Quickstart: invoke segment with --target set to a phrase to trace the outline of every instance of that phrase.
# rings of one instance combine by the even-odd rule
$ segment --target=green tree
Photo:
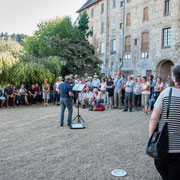
[[[91,30],[89,30],[89,24],[88,26],[89,22],[89,18],[88,15],[86,11],[84,11],[80,14],[80,18],[78,24],[78,29],[84,33],[85,37],[89,37],[89,35],[92,36],[93,35],[93,31]]]
[[[70,17],[61,18],[52,19],[48,21],[44,21],[38,24],[38,30],[34,34],[34,36],[28,37],[24,42],[24,47],[27,52],[32,55],[36,57],[41,58],[52,56],[61,57],[63,56],[69,58],[66,66],[66,73],[77,73],[81,74],[87,71],[92,73],[95,72],[99,72],[99,66],[102,62],[94,56],[94,49],[92,45],[86,40],[84,32],[73,26]]]

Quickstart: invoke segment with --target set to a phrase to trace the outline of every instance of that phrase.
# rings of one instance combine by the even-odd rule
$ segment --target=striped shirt
[[[165,122],[168,122],[168,126],[169,144],[169,148],[168,152],[171,153],[180,153],[180,89],[174,88],[173,88],[170,106],[168,119],[166,118],[167,114],[167,110],[169,95],[170,88],[168,87],[160,94],[154,106],[154,107],[160,111],[161,115],[161,119],[159,123],[159,130],[161,131],[163,126]]]

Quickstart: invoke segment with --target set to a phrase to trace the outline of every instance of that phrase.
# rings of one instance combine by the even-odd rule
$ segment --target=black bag
[[[146,154],[153,158],[158,159],[164,159],[166,158],[168,153],[167,154],[168,148],[168,122],[165,122],[164,127],[163,125],[162,131],[158,131],[158,124],[156,129],[149,140],[146,150]],[[167,110],[167,114],[166,116],[168,120],[169,114],[169,110],[171,101],[172,89],[171,87],[169,94],[168,105]]]

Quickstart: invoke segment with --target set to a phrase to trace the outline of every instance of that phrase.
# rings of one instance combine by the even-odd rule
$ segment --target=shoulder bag
[[[146,154],[153,158],[158,159],[165,159],[167,157],[168,151],[168,122],[166,121],[163,126],[162,130],[160,132],[158,129],[158,124],[157,127],[149,140],[146,150]],[[169,94],[167,110],[166,120],[167,119],[169,118],[169,112],[171,100],[172,93],[172,89],[171,87]]]

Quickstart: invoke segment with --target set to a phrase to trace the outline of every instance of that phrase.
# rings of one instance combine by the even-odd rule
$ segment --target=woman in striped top
[[[154,109],[150,120],[149,129],[149,135],[151,136],[155,129],[156,129],[158,121],[159,121],[159,126],[159,130],[161,130],[165,121],[168,121],[168,132],[169,140],[168,157],[167,159],[159,160],[155,160],[155,164],[156,168],[164,180],[180,180],[180,89],[173,87],[172,90],[172,94],[169,111],[169,117],[167,120],[166,118],[168,102],[170,87],[168,87],[160,94],[154,106]],[[175,66],[173,70],[174,80],[176,82],[180,85],[180,65],[176,66]],[[161,118],[160,122],[159,120]]]

